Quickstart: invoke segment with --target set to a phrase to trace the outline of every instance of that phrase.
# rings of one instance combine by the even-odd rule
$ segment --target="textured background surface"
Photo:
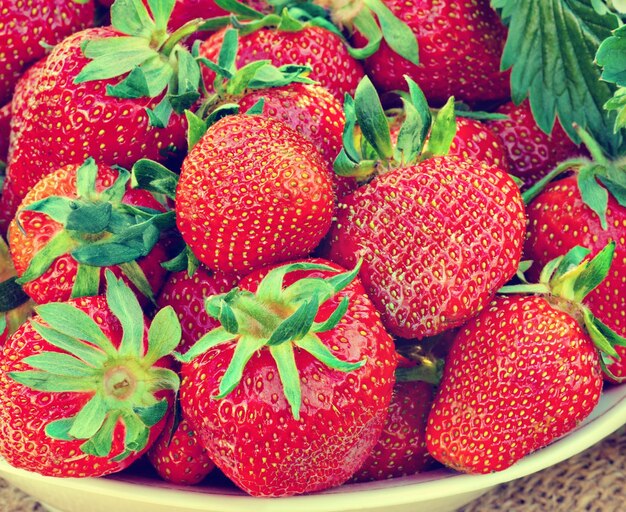
[[[477,501],[463,508],[461,512],[489,512],[496,511],[519,512],[626,512],[626,428],[621,430],[590,449],[560,464],[525,478],[505,484],[486,494]],[[34,500],[0,479],[0,512],[44,512],[43,508]]]

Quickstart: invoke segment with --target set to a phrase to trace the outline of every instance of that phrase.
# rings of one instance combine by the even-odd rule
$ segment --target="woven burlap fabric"
[[[461,512],[489,512],[496,511],[519,512],[626,512],[626,428],[621,430],[590,449],[562,463],[525,478],[502,485],[486,494],[477,501],[463,508]],[[44,512],[43,508],[34,500],[0,479],[0,512]]]

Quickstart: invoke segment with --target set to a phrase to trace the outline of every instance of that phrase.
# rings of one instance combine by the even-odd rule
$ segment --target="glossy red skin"
[[[488,304],[497,290],[515,274],[521,255],[525,231],[524,209],[519,189],[508,175],[494,167],[453,157],[436,157],[411,167],[397,168],[379,176],[343,199],[338,206],[338,212],[328,237],[327,257],[346,267],[354,265],[359,257],[363,258],[360,276],[371,298],[381,313],[384,325],[392,335],[408,339],[421,339],[461,325]]]
[[[182,485],[194,485],[200,483],[215,467],[214,463],[208,457],[205,450],[186,420],[182,419],[172,434],[171,428],[165,428],[157,440],[147,453],[147,457],[150,462],[161,478],[169,482]]]
[[[584,303],[588,305],[595,316],[619,334],[626,337],[626,208],[620,205],[610,193],[607,210],[607,230],[603,229],[599,218],[590,208],[583,203],[577,183],[576,175],[571,175],[552,183],[527,206],[529,221],[528,234],[524,249],[524,258],[534,262],[527,275],[532,282],[538,279],[541,268],[551,260],[564,254],[577,245],[585,247],[591,251],[590,257],[596,254],[612,240],[616,242],[615,254],[608,277],[584,299]],[[618,347],[617,351],[623,356],[621,360],[608,367],[617,377],[626,377],[626,347]]]
[[[22,210],[11,223],[8,238],[11,255],[17,273],[20,277],[27,269],[32,259],[64,226],[43,213]],[[55,259],[50,268],[40,277],[23,285],[24,291],[39,304],[69,300],[75,279],[78,264],[68,253]],[[29,192],[22,203],[22,208],[38,200],[54,195],[76,199],[76,171],[80,165],[70,165],[48,175]],[[161,265],[168,257],[162,242],[157,242],[152,251],[137,261],[156,295],[165,280],[167,272]],[[162,207],[149,192],[130,188],[129,182],[123,203],[146,207],[163,211]],[[96,190],[100,191],[109,186],[118,174],[116,170],[104,165],[99,165]],[[101,292],[104,292],[104,273],[107,268],[111,269],[116,276],[122,278],[135,292],[140,300],[146,305],[146,299],[122,273],[118,266],[101,268]],[[19,217],[21,228],[16,224]]]
[[[271,28],[263,28],[249,34],[239,36],[239,47],[236,64],[238,69],[251,62],[267,59],[276,66],[291,64],[309,65],[313,69],[308,77],[326,87],[341,103],[346,93],[353,95],[359,82],[365,74],[360,63],[349,55],[345,45],[339,36],[323,28],[311,26],[298,31],[284,31]],[[223,42],[224,29],[207,38],[200,48],[200,55],[216,62]],[[203,67],[203,79],[206,87],[211,90],[216,75],[206,67]]]
[[[524,181],[524,188],[527,188],[539,180],[564,160],[581,155],[584,151],[569,138],[557,119],[551,135],[545,134],[537,125],[532,114],[528,100],[517,106],[510,101],[498,108],[497,112],[508,116],[509,119],[489,121],[488,126],[501,140],[505,148],[510,167],[510,173],[518,177]]]
[[[235,343],[229,343],[210,350],[182,367],[181,402],[183,413],[197,432],[217,466],[244,491],[255,496],[282,496],[316,491],[342,484],[362,465],[379,437],[383,427],[393,387],[396,359],[392,340],[382,326],[378,314],[366,295],[358,279],[321,307],[315,321],[326,319],[344,295],[350,298],[348,311],[337,327],[325,333],[319,333],[320,339],[342,360],[355,361],[367,358],[366,364],[356,371],[345,373],[330,369],[301,349],[294,352],[302,383],[301,421],[294,420],[279,380],[276,365],[266,348],[253,356],[245,369],[241,383],[224,399],[214,400],[222,376],[232,357]],[[263,271],[253,273],[240,281],[240,288],[255,291]],[[307,275],[312,277],[330,275],[319,271],[303,271],[287,274],[286,285]]]
[[[469,118],[457,117],[457,131],[450,148],[449,155],[471,160],[477,160],[485,163],[490,166],[494,166],[504,171],[508,172],[509,168],[506,150],[503,144],[500,140],[486,125],[479,121]]]
[[[353,476],[350,481],[361,482],[383,480],[416,474],[429,468],[434,461],[427,451],[425,434],[427,417],[431,407],[434,395],[434,387],[430,384],[420,381],[402,381],[395,384],[393,393],[385,426],[377,443],[365,463]]]
[[[384,4],[399,18],[406,23],[417,37],[419,49],[419,67],[397,54],[383,41],[375,54],[365,60],[365,70],[379,91],[408,90],[404,74],[415,81],[423,91],[431,106],[442,106],[452,95],[457,100],[472,104],[509,99],[509,72],[500,72],[500,62],[507,32],[498,15],[491,8],[488,0],[471,0],[467,2],[423,0],[384,0]],[[365,43],[364,38],[356,32],[354,44],[361,46]]]
[[[219,321],[207,314],[205,309],[204,299],[212,295],[228,292],[237,285],[239,279],[235,276],[221,273],[212,272],[201,265],[190,278],[186,270],[172,273],[168,278],[161,290],[157,302],[159,309],[170,306],[174,309],[180,321],[182,330],[182,338],[177,350],[183,354],[202,336],[214,328],[220,326]]]
[[[337,176],[332,169],[334,162],[343,147],[342,141],[345,118],[342,105],[328,90],[321,86],[298,83],[293,83],[283,87],[255,90],[248,93],[242,98],[237,100],[243,113],[264,97],[264,114],[268,116],[283,122],[310,140],[323,154],[326,159],[331,170],[336,189],[336,194],[339,198],[357,188],[357,184],[354,178]]]
[[[0,108],[0,162],[4,162],[6,163],[8,155],[10,128],[11,108],[11,104],[9,103]]]
[[[91,393],[68,392],[60,393],[34,391],[8,377],[7,372],[30,370],[31,366],[21,361],[26,357],[43,352],[63,352],[41,338],[27,321],[8,341],[0,354],[0,455],[13,466],[44,475],[60,477],[96,477],[120,471],[142,456],[159,435],[165,424],[164,418],[151,428],[148,444],[144,450],[133,453],[119,462],[91,455],[80,456],[83,440],[67,441],[55,440],[45,435],[44,428],[49,422],[76,414],[91,398]],[[75,299],[70,302],[96,320],[104,333],[117,348],[122,338],[122,328],[109,309],[103,296]],[[124,427],[118,422],[111,451],[111,459],[124,451]],[[160,391],[156,395],[157,399],[166,398],[172,403],[173,393]],[[154,366],[171,367],[170,358],[162,358]],[[144,330],[144,345],[146,348],[148,327],[146,323]]]
[[[503,470],[527,455],[570,431],[591,412],[599,400],[602,388],[602,375],[597,352],[591,340],[572,317],[550,305],[544,298],[536,296],[499,297],[477,317],[469,321],[457,336],[446,361],[443,378],[428,420],[427,445],[432,457],[459,471],[471,473],[486,473]]]
[[[83,162],[89,156],[100,162],[129,168],[141,157],[162,161],[168,156],[163,154],[170,145],[182,150],[186,148],[186,124],[181,116],[173,114],[168,127],[164,129],[150,127],[145,108],[155,108],[161,98],[145,98],[121,100],[106,95],[106,85],[119,83],[120,78],[77,84],[73,83],[75,77],[88,62],[80,48],[83,42],[91,39],[118,36],[117,32],[107,27],[88,29],[71,36],[55,47],[31,82],[23,85],[29,93],[22,109],[13,111],[13,131],[18,130],[19,136],[12,135],[6,187],[12,187],[17,201],[21,200],[40,178],[64,165]],[[0,209],[15,214],[18,204],[8,203],[3,199],[0,203]]]
[[[39,43],[44,42],[52,47],[71,34],[93,25],[94,19],[94,5],[92,0],[82,4],[74,1],[42,0],[25,2],[21,0],[3,0],[0,12],[0,46],[3,50],[3,62],[0,68],[0,106],[10,101],[13,90],[19,77],[28,67],[46,54],[46,48]]]
[[[312,143],[280,121],[263,116],[238,115],[225,117],[213,125],[192,149],[183,163],[176,192],[177,224],[183,238],[200,261],[210,268],[221,272],[240,274],[270,264],[308,255],[318,244],[329,228],[334,205],[332,178],[326,162]]]

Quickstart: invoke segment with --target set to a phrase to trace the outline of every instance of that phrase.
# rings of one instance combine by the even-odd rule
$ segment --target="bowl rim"
[[[0,475],[19,485],[15,480],[26,481],[31,485],[44,484],[73,492],[87,493],[139,503],[171,506],[174,512],[184,503],[184,510],[231,512],[237,509],[280,512],[292,512],[296,506],[300,512],[318,512],[322,510],[350,510],[358,500],[360,510],[397,506],[445,498],[450,496],[484,492],[494,486],[529,475],[558,463],[585,450],[626,424],[626,384],[607,388],[593,412],[573,431],[544,448],[529,455],[506,470],[483,475],[468,475],[442,469],[385,481],[349,484],[312,494],[273,499],[262,499],[251,497],[238,490],[219,488],[215,486],[178,486],[159,480],[157,485],[147,485],[155,479],[132,475],[119,474],[98,478],[64,478],[48,477],[13,467],[0,458]]]

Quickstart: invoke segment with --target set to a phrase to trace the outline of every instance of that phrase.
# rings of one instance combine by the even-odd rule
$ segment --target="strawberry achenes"
[[[81,165],[70,165],[59,169],[43,178],[26,196],[9,228],[9,244],[14,265],[26,292],[38,303],[67,300],[71,297],[99,294],[103,289],[105,268],[110,268],[134,286],[138,293],[151,297],[158,292],[166,276],[166,270],[160,266],[167,258],[165,247],[159,239],[159,230],[153,223],[157,215],[164,215],[162,207],[149,192],[131,189],[128,171],[95,164],[91,159]]]
[[[475,160],[483,162],[490,166],[494,166],[504,171],[508,171],[509,167],[506,149],[504,145],[495,134],[491,131],[489,127],[479,121],[470,118],[456,117],[457,131],[450,147],[449,155],[456,156],[465,159]]]
[[[23,0],[3,0],[0,12],[0,47],[2,51],[2,65],[0,69],[0,107],[9,101],[18,78],[30,65],[45,56],[46,50],[42,43],[53,46],[71,34],[92,26],[94,19],[94,8],[93,1],[81,2],[75,1],[39,0],[25,4]]]
[[[204,305],[205,298],[229,291],[236,286],[239,279],[231,275],[210,271],[201,265],[191,276],[184,270],[172,273],[163,286],[157,300],[159,308],[170,306],[175,310],[181,324],[182,332],[181,346],[177,350],[184,353],[203,335],[208,331],[218,326],[219,322],[207,314]]]
[[[459,332],[448,356],[442,382],[430,414],[427,435],[429,451],[437,460],[460,471],[475,473],[486,473],[505,469],[519,459],[571,430],[588,415],[598,402],[602,388],[602,374],[595,346],[573,317],[555,308],[543,297],[516,297],[497,299]]]
[[[328,166],[315,146],[301,135],[279,121],[260,115],[236,115],[223,118],[213,125],[190,151],[183,164],[176,192],[177,225],[185,241],[198,259],[208,267],[226,273],[240,273],[269,264],[307,255],[318,244],[330,226],[333,204],[332,178]]]
[[[183,414],[200,437],[217,466],[242,489],[255,496],[282,496],[316,491],[343,483],[362,465],[381,433],[392,391],[396,361],[392,339],[383,328],[378,315],[355,276],[358,269],[348,272],[323,260],[312,260],[254,272],[240,281],[238,290],[208,300],[207,310],[218,317],[223,326],[209,333],[183,356],[181,399]]]
[[[399,18],[409,26],[417,38],[419,49],[419,66],[396,54],[383,40],[379,49],[365,61],[366,72],[380,91],[406,90],[405,74],[414,80],[424,92],[430,103],[436,106],[444,104],[449,97],[473,104],[509,98],[508,73],[500,71],[500,63],[507,32],[495,11],[490,6],[488,0],[472,0],[468,2],[416,0],[409,3],[398,0],[384,0],[385,5]],[[362,44],[363,40],[357,32],[355,39],[356,44]]]
[[[583,150],[574,143],[565,132],[557,119],[551,134],[544,133],[537,125],[533,117],[528,99],[519,105],[509,102],[498,108],[497,112],[506,115],[508,119],[490,121],[486,124],[500,139],[505,149],[510,166],[510,173],[522,179],[525,189],[538,181],[564,160],[581,154]]]
[[[157,438],[165,423],[164,418],[173,401],[179,383],[177,374],[169,368],[173,361],[168,356],[179,342],[180,333],[174,312],[169,309],[160,311],[149,326],[133,293],[108,272],[106,296],[80,298],[66,303],[54,303],[38,306],[36,316],[17,331],[4,346],[0,358],[0,453],[6,461],[17,467],[42,474],[63,477],[100,476],[122,470],[140,457]]]
[[[173,432],[166,427],[157,440],[147,453],[147,457],[161,478],[172,483],[187,485],[193,485],[199,483],[214,469],[215,465],[208,457],[204,448],[186,420],[181,419]]]

